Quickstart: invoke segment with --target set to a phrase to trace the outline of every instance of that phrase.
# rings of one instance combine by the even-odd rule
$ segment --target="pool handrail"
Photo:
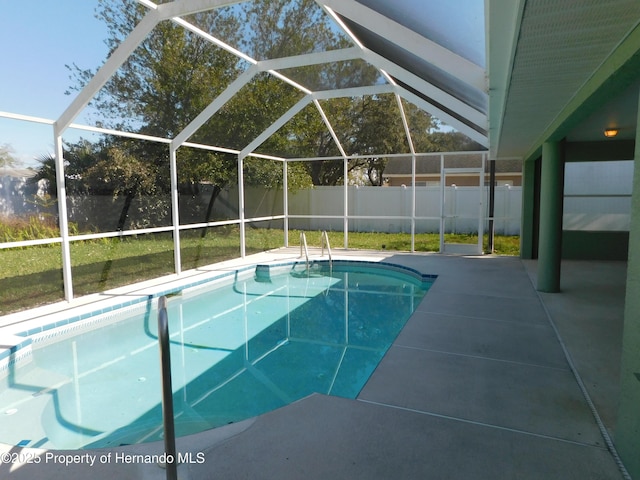
[[[177,463],[175,437],[173,397],[171,375],[170,347],[168,323],[167,302],[167,297],[163,295],[158,300],[158,336],[160,351],[161,372],[162,384],[162,405],[165,449],[166,459],[165,467],[167,480],[177,480]]]
[[[309,256],[307,243],[306,236],[304,231],[300,231],[300,257],[301,259],[303,252],[303,248],[306,261],[306,267],[308,271],[309,269]]]
[[[332,265],[332,257],[330,245],[327,231],[325,229],[321,234],[321,256],[324,256],[324,252],[325,244],[326,242],[327,253],[328,251],[329,263],[331,267]]]

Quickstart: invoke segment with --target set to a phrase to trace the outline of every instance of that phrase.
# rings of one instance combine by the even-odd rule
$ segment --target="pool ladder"
[[[306,263],[306,269],[309,270],[309,255],[305,231],[300,231],[300,259],[304,255]],[[328,235],[327,231],[322,231],[321,236],[321,256],[324,257],[325,245],[327,250],[329,259],[329,264],[332,268],[332,255]]]
[[[300,258],[302,258],[304,251],[304,254],[306,262],[306,269],[309,270],[309,257],[307,243],[306,236],[304,231],[300,231]]]
[[[327,249],[329,259],[329,263],[331,267],[332,265],[332,257],[330,245],[327,231],[322,231],[321,238],[321,255],[323,258],[324,254],[324,253],[325,244]]]
[[[161,372],[162,384],[162,406],[164,433],[165,453],[168,461],[164,464],[167,480],[177,480],[177,462],[175,436],[173,398],[171,374],[170,347],[168,324],[167,301],[166,296],[161,296],[158,300],[158,336],[160,351]]]

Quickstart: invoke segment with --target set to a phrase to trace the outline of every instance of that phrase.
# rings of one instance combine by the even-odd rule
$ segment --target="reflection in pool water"
[[[431,284],[411,275],[376,266],[333,266],[301,271],[288,267],[272,271],[261,266],[254,274],[237,276],[222,283],[183,291],[181,295],[170,298],[168,303],[176,434],[181,436],[249,418],[291,403],[314,392],[355,398]],[[12,371],[0,393],[0,442],[50,448],[92,448],[152,441],[162,439],[161,388],[156,317],[156,300],[150,302],[107,324],[34,349],[31,362]]]

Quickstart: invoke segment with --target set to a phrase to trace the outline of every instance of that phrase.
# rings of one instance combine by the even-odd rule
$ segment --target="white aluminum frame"
[[[484,203],[484,187],[486,154],[482,154],[482,168],[444,168],[444,157],[442,157],[441,166],[441,212],[440,235],[440,253],[461,253],[479,255],[483,253],[483,241],[485,216]],[[478,195],[479,195],[478,210],[478,241],[474,244],[466,244],[446,243],[444,238],[445,232],[445,222],[447,218],[455,218],[446,215],[445,210],[446,206],[445,189],[446,178],[447,174],[461,174],[459,173],[473,174],[477,174],[479,178]],[[467,187],[471,189],[476,187]]]
[[[59,118],[55,121],[0,111],[0,117],[52,125],[55,150],[60,237],[52,239],[0,244],[0,248],[57,243],[61,243],[65,297],[69,302],[73,297],[70,242],[87,239],[146,233],[173,232],[175,272],[181,274],[180,231],[190,228],[231,224],[240,224],[241,255],[245,256],[245,223],[261,219],[246,219],[244,209],[243,161],[248,156],[283,161],[284,215],[269,216],[262,219],[284,219],[285,229],[284,245],[288,244],[287,232],[290,218],[287,191],[288,161],[312,161],[321,159],[287,159],[253,152],[266,140],[308,105],[313,102],[341,155],[335,159],[344,161],[344,247],[348,246],[349,218],[366,218],[348,215],[348,159],[372,157],[347,154],[319,101],[340,97],[391,94],[396,96],[410,152],[394,155],[377,155],[387,157],[411,155],[413,179],[411,213],[407,218],[411,221],[412,251],[414,246],[416,214],[416,157],[422,155],[416,152],[402,103],[402,98],[429,112],[484,146],[488,146],[486,115],[383,57],[367,49],[341,20],[337,14],[358,19],[358,23],[373,31],[384,31],[386,38],[401,48],[422,58],[480,92],[486,92],[485,70],[445,48],[354,0],[315,0],[353,40],[354,47],[331,51],[310,53],[290,57],[258,61],[185,20],[182,16],[235,4],[242,0],[176,0],[158,5],[149,0],[137,0],[149,10],[132,31],[112,53],[95,75],[75,97]],[[74,119],[84,110],[99,91],[159,23],[167,20],[171,21],[249,63],[250,67],[237,78],[173,139],[161,138],[129,132],[121,132],[92,126],[73,124]],[[71,236],[68,228],[62,136],[69,127],[94,132],[168,144],[171,186],[172,226],[124,232]],[[177,151],[181,146],[236,154],[238,159],[239,220],[181,226],[178,211]],[[291,85],[304,94],[303,98],[241,150],[188,142],[189,138],[260,72],[265,72]],[[360,59],[377,68],[386,80],[387,84],[323,91],[313,91],[282,74],[280,69]],[[443,106],[444,110],[396,84],[391,75]]]

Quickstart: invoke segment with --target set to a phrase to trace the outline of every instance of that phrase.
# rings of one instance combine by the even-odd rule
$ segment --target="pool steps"
[[[310,264],[308,248],[305,231],[300,231],[300,258],[302,258],[304,252],[304,256],[307,270],[309,269],[309,264]],[[326,230],[321,232],[321,257],[325,257],[324,256],[325,245],[328,253],[329,263],[331,267],[333,262],[332,257],[328,234]]]
[[[321,256],[324,256],[324,252],[325,246],[326,245],[329,261],[330,266],[332,266],[332,257],[330,245],[327,231],[325,229],[321,234]]]

